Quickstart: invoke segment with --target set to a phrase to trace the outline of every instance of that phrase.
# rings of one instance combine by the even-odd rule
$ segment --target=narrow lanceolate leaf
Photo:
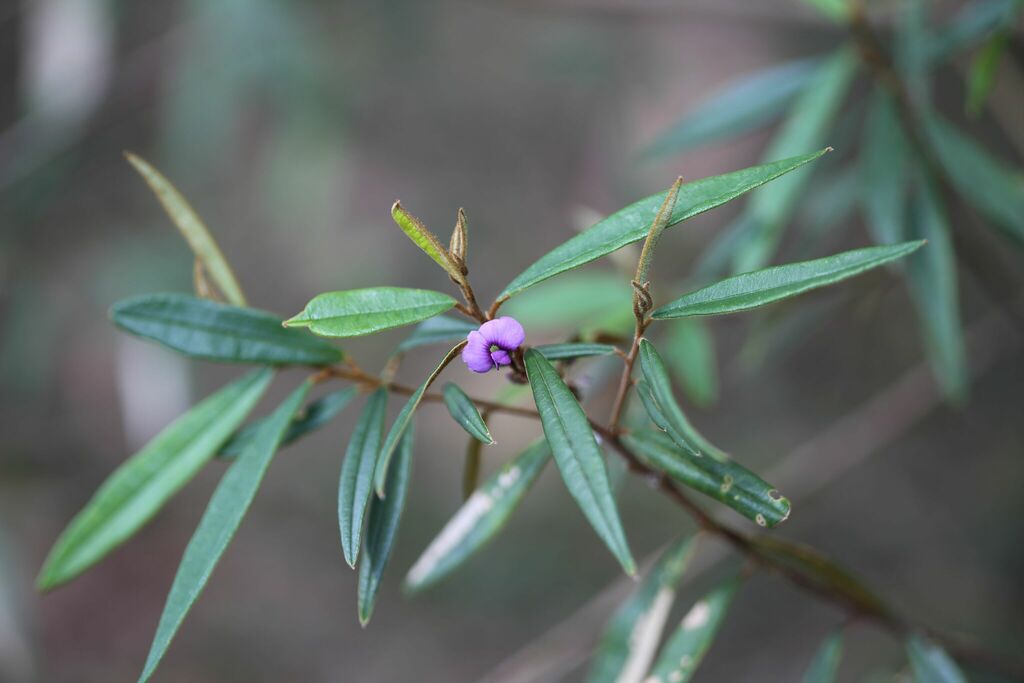
[[[307,380],[277,408],[249,446],[229,468],[218,485],[185,551],[170,591],[142,674],[139,680],[143,683],[151,677],[192,605],[201,593],[221,556],[234,535],[255,495],[268,466],[296,412],[301,406],[312,384]]]
[[[338,514],[342,548],[345,559],[349,566],[354,567],[358,558],[365,511],[373,490],[373,477],[380,451],[387,400],[387,390],[381,387],[370,396],[358,420],[352,437],[348,445],[341,471],[338,498]]]
[[[803,683],[832,683],[835,679],[842,653],[843,640],[841,632],[837,631],[829,636],[821,645],[810,665],[803,679]]]
[[[651,665],[675,596],[677,586],[693,554],[694,539],[684,539],[674,543],[667,548],[642,582],[630,597],[617,611],[607,626],[594,658],[587,683],[640,683]]]
[[[414,436],[414,429],[411,425],[406,431],[398,450],[395,461],[388,474],[388,495],[386,499],[372,498],[368,514],[364,556],[359,569],[358,598],[359,621],[364,627],[371,618],[382,576],[390,557],[404,507],[411,471]]]
[[[675,154],[725,138],[739,135],[769,123],[782,113],[787,105],[813,77],[820,60],[815,58],[796,60],[746,74],[726,84],[650,144],[643,154],[647,158],[660,158]]]
[[[709,406],[716,401],[718,394],[717,356],[711,331],[705,322],[697,318],[679,319],[671,324],[664,349],[670,371],[680,384],[688,397],[699,406]]]
[[[452,343],[466,339],[469,332],[478,329],[479,323],[441,315],[421,322],[409,336],[398,345],[397,352],[404,353],[414,348],[437,343]]]
[[[447,365],[458,355],[466,342],[462,342],[451,349],[421,386],[412,394],[400,412],[388,433],[381,448],[374,477],[376,492],[379,497],[384,497],[386,491],[387,471],[391,458],[422,399],[427,390]]]
[[[445,403],[453,419],[470,435],[481,442],[487,444],[495,443],[484,420],[472,400],[467,396],[463,390],[453,383],[448,382],[444,387],[442,391]]]
[[[611,215],[548,253],[515,278],[501,293],[500,298],[508,298],[544,280],[602,257],[628,244],[641,240],[646,236],[653,221],[667,194],[663,192],[643,199]],[[823,150],[684,184],[680,189],[678,199],[669,224],[671,226],[721,205],[751,190],[788,173],[822,156],[827,150]]]
[[[693,605],[684,617],[678,628],[663,647],[656,663],[645,683],[685,683],[690,680],[711,645],[739,585],[739,579],[732,579],[719,586]]]
[[[655,310],[651,316],[656,319],[668,319],[700,315],[713,315],[744,311],[791,297],[813,289],[836,283],[912,253],[926,243],[921,240],[854,250],[819,259],[777,266],[731,277],[690,293]]]
[[[422,321],[452,308],[456,302],[452,297],[435,291],[392,287],[377,287],[364,289],[324,293],[313,298],[301,313],[284,322],[285,327],[307,327],[316,334],[329,337],[349,337],[365,335]]]
[[[228,301],[237,306],[246,306],[246,300],[233,272],[216,242],[202,221],[187,201],[167,179],[146,161],[131,153],[126,153],[126,158],[148,184],[189,245],[202,267]]]
[[[910,157],[906,135],[899,120],[895,105],[890,95],[880,87],[875,90],[870,101],[864,128],[860,159],[860,183],[862,194],[862,202],[869,229],[875,241],[881,244],[894,244],[906,240],[905,211],[907,176],[907,161]]]
[[[440,241],[425,225],[401,206],[400,202],[396,201],[392,208],[392,216],[396,223],[409,238],[425,253],[446,271],[457,283],[465,280],[460,268]]]
[[[348,387],[328,394],[309,404],[296,415],[286,433],[281,445],[285,446],[326,425],[350,403],[358,394],[357,387]],[[233,458],[238,456],[249,444],[269,417],[251,422],[237,431],[220,449],[218,456],[224,458]]]
[[[967,679],[955,662],[941,647],[919,635],[913,635],[907,640],[906,647],[916,683],[967,683]]]
[[[610,355],[616,353],[617,349],[614,345],[594,343],[562,343],[537,346],[536,350],[548,360],[560,360],[603,355]]]
[[[48,590],[76,577],[134,534],[183,486],[202,468],[243,420],[262,395],[271,378],[271,371],[264,369],[250,374],[220,390],[196,405],[165,429],[113,473],[72,521],[56,542],[41,571],[37,582],[40,589]]]
[[[436,583],[458,567],[479,550],[499,532],[550,459],[550,451],[546,442],[540,439],[482,484],[465,502],[413,565],[405,578],[404,587],[407,592],[417,592]]]
[[[326,342],[303,331],[283,328],[280,318],[266,312],[224,304],[184,294],[169,293],[139,296],[116,303],[111,310],[112,321],[120,328],[132,334],[155,341],[187,356],[218,362],[274,364],[325,365],[341,361],[343,353]]]
[[[525,353],[526,370],[545,435],[566,486],[597,533],[619,561],[626,573],[632,575],[637,570],[627,543],[610,485],[602,451],[598,446],[587,418],[575,397],[549,362],[534,348]]]

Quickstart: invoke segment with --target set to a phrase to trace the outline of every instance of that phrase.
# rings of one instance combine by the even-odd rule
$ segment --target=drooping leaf
[[[442,391],[445,403],[453,419],[471,436],[483,443],[488,444],[495,443],[484,420],[472,400],[467,396],[463,390],[453,383],[449,382],[445,384]]]
[[[359,621],[364,627],[371,618],[377,594],[384,571],[390,558],[404,506],[410,478],[414,438],[414,426],[410,425],[403,437],[396,456],[394,465],[389,469],[387,487],[389,494],[385,499],[373,497],[369,506],[364,556],[359,568],[358,600]]]
[[[561,343],[536,346],[536,350],[549,360],[562,360],[575,358],[614,354],[618,350],[614,345],[594,343]]]
[[[882,88],[877,88],[871,98],[865,123],[860,164],[860,182],[862,190],[862,203],[870,231],[875,241],[881,244],[893,244],[903,241],[907,238],[905,225],[906,169],[909,152],[906,136],[891,97]]]
[[[202,468],[254,407],[269,383],[272,375],[271,370],[263,369],[249,374],[203,400],[166,428],[114,472],[75,517],[58,539],[45,562],[36,584],[42,590],[48,590],[72,579],[99,561],[115,548],[133,535],[179,490]]]
[[[836,283],[907,255],[924,245],[924,241],[912,241],[894,245],[876,246],[849,251],[819,259],[777,266],[731,277],[690,293],[655,310],[651,316],[656,319],[667,319],[698,315],[712,315],[744,311],[781,300],[817,288]]]
[[[139,681],[143,683],[150,678],[166,651],[189,610],[205,586],[213,570],[241,522],[284,435],[295,414],[301,406],[312,384],[308,379],[288,397],[274,412],[248,447],[228,469],[218,485],[185,551],[167,599],[152,645]]]
[[[310,403],[297,414],[288,429],[281,443],[282,447],[288,445],[326,425],[350,403],[358,394],[357,387],[348,387],[328,394]],[[244,426],[235,433],[228,442],[223,445],[218,453],[220,458],[233,458],[238,456],[248,445],[268,418],[261,418]]]
[[[126,152],[126,158],[142,177],[156,195],[166,211],[189,245],[203,269],[210,277],[229,302],[237,306],[246,306],[246,300],[233,272],[216,242],[202,221],[187,201],[177,190],[169,180],[147,162],[134,154]]]
[[[981,112],[995,82],[998,69],[1009,41],[1010,33],[1005,29],[998,32],[986,41],[982,49],[972,62],[968,80],[968,93],[965,108],[970,116],[976,116]]]
[[[626,245],[643,239],[667,194],[663,192],[643,199],[613,214],[551,251],[528,268],[505,287],[499,298],[508,298],[550,277],[593,261]],[[669,225],[673,225],[721,205],[751,190],[788,173],[822,156],[827,150],[822,150],[684,184],[681,190]]]
[[[685,683],[690,680],[710,646],[730,605],[739,585],[739,579],[731,579],[716,588],[694,604],[682,620],[679,627],[663,647],[648,681],[652,680],[676,683]]]
[[[916,634],[907,639],[906,648],[916,683],[967,683],[967,679],[955,662],[941,647],[922,636]]]
[[[540,285],[518,296],[506,305],[505,312],[523,324],[526,329],[533,330],[544,328],[573,329],[631,330],[633,324],[632,303],[632,290],[627,280],[617,272],[588,270],[568,274]]]
[[[674,600],[676,588],[693,554],[694,538],[680,540],[670,545],[663,553],[642,582],[628,599],[617,611],[608,624],[595,655],[587,683],[641,683],[653,661],[662,632]]]
[[[509,517],[537,478],[550,458],[550,450],[545,440],[539,440],[485,481],[467,500],[420,556],[406,575],[404,586],[407,592],[417,592],[434,584],[446,576],[479,550],[503,528]]]
[[[373,478],[380,451],[387,400],[387,389],[379,388],[370,395],[359,418],[347,448],[340,475],[338,498],[338,515],[341,541],[344,557],[351,568],[355,566],[359,552],[365,512],[373,489]]]
[[[712,335],[706,323],[698,318],[679,319],[669,325],[669,332],[664,349],[670,371],[681,385],[689,398],[697,405],[702,407],[711,405],[716,401],[718,394],[717,356]]]
[[[448,251],[441,243],[439,239],[420,221],[401,206],[400,202],[396,201],[392,208],[392,216],[396,223],[411,240],[454,279],[458,282],[463,281],[464,277],[459,266],[454,261]]]
[[[525,363],[528,377],[545,435],[566,486],[597,533],[618,560],[627,574],[635,574],[636,567],[627,543],[610,485],[602,451],[598,446],[587,418],[575,397],[549,362],[534,348],[525,352]]]
[[[666,157],[725,138],[735,136],[768,124],[784,111],[786,106],[812,79],[820,60],[812,58],[787,62],[746,74],[726,84],[698,105],[688,115],[665,131],[644,151],[643,156],[650,158]]]
[[[349,337],[365,335],[422,321],[452,308],[456,302],[452,297],[435,291],[394,287],[371,288],[324,293],[313,298],[302,312],[283,323],[287,327],[307,327],[316,334],[329,337]]]
[[[445,368],[458,354],[466,342],[461,342],[450,350],[435,369],[420,386],[409,398],[396,418],[382,445],[374,476],[376,492],[379,497],[384,497],[385,491],[387,472],[391,458],[423,397],[429,387]]]
[[[280,318],[266,312],[224,304],[184,294],[169,293],[135,297],[116,303],[111,310],[111,318],[118,327],[132,334],[155,341],[187,356],[218,362],[273,364],[327,365],[342,360],[343,353],[325,341],[299,330],[283,328]]]
[[[478,329],[479,323],[467,320],[463,320],[442,315],[424,321],[417,326],[411,335],[400,343],[397,349],[398,353],[404,353],[412,349],[427,345],[438,343],[452,343],[466,339],[469,332]]]
[[[803,683],[832,683],[835,679],[842,653],[843,645],[842,631],[836,631],[825,639],[816,653],[803,679]]]

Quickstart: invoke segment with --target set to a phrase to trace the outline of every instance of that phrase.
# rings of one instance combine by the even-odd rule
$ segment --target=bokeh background
[[[181,553],[224,466],[215,462],[133,540],[74,583],[43,597],[33,591],[33,578],[57,534],[114,467],[189,405],[238,373],[188,360],[116,333],[105,312],[117,298],[158,290],[191,291],[192,255],[148,190],[121,157],[134,150],[162,169],[191,200],[218,238],[254,305],[286,316],[321,291],[385,284],[445,289],[447,278],[394,227],[388,211],[395,198],[445,236],[460,205],[470,216],[470,271],[480,296],[489,297],[541,254],[574,234],[582,215],[606,213],[667,186],[679,173],[692,180],[757,164],[773,128],[650,163],[638,152],[722,82],[772,63],[831,50],[845,39],[844,30],[797,0],[461,0],[380,2],[5,0],[0,12],[0,681],[122,681],[138,675]],[[891,273],[878,272],[785,309],[787,316],[737,316],[714,321],[718,400],[692,411],[701,428],[792,496],[795,513],[777,534],[815,544],[851,567],[908,615],[1012,653],[1024,637],[1024,529],[1021,329],[968,272],[960,275],[960,306],[973,370],[969,398],[959,407],[942,402],[926,366],[910,298]],[[337,474],[356,410],[278,456],[240,532],[161,666],[159,680],[187,682],[581,680],[584,658],[622,586],[616,567],[549,467],[501,537],[443,585],[408,601],[399,594],[401,575],[460,503],[464,435],[435,404],[421,411],[411,499],[374,619],[365,631],[357,622],[355,574],[341,560],[336,519]],[[773,577],[758,576],[744,588],[700,673],[700,681],[798,681],[818,643],[844,617]],[[990,99],[992,112],[968,124],[995,155],[1019,168],[1024,121],[1020,30],[1016,30]],[[871,242],[858,212],[833,210],[812,184],[810,206],[792,219],[813,229],[788,237],[782,256],[829,253]],[[640,557],[693,526],[687,517],[636,481],[626,481],[620,499],[631,542]],[[668,234],[656,262],[656,281],[678,281],[744,204],[734,202]],[[890,680],[904,668],[900,643],[854,624],[840,681]],[[484,467],[490,471],[538,433],[533,422],[496,417]],[[967,50],[934,73],[934,98],[956,115],[962,110]],[[679,608],[739,562],[712,544],[684,589]],[[398,332],[345,345],[366,369],[379,368]],[[400,379],[417,385],[442,351],[430,349],[408,360]],[[447,375],[480,394],[500,390],[501,378],[472,378],[454,365]],[[299,377],[293,370],[274,384],[262,412]],[[855,85],[842,111],[862,106],[864,84]],[[858,138],[847,134],[837,153],[856,158]],[[558,339],[563,330],[531,329],[531,340]],[[951,16],[963,2],[935,5],[936,18]],[[976,225],[978,218],[955,206],[950,219]],[[597,386],[607,375],[599,364],[585,370]],[[602,602],[588,602],[611,585],[620,587]],[[1014,245],[997,243],[1019,265]],[[614,273],[607,260],[589,270]]]

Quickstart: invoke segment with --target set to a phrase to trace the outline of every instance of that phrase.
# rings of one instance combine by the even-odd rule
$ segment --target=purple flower
[[[473,372],[484,373],[502,366],[511,364],[511,354],[525,341],[525,333],[521,324],[513,318],[507,316],[484,322],[479,329],[468,333],[468,342],[462,351],[462,360]]]

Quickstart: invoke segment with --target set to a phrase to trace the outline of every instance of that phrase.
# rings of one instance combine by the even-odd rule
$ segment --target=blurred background
[[[0,12],[0,681],[122,681],[138,675],[182,551],[224,467],[216,461],[136,537],[74,583],[40,597],[33,579],[56,536],[115,467],[190,405],[239,372],[190,361],[114,331],[106,311],[120,297],[164,290],[191,291],[192,256],[155,199],[121,156],[132,149],[166,173],[206,219],[255,306],[288,317],[321,291],[387,284],[445,290],[447,278],[395,228],[388,209],[396,198],[445,238],[461,205],[470,217],[470,271],[479,296],[488,300],[526,266],[599,216],[667,187],[679,173],[691,180],[755,165],[780,144],[800,96],[708,145],[670,143],[672,127],[739,78],[797,59],[827,55],[850,40],[843,22],[800,0],[398,0],[382,3],[263,0],[171,0],[139,4],[106,0],[5,0]],[[906,283],[902,270],[881,271],[762,313],[713,319],[678,351],[695,366],[681,376],[695,423],[794,500],[794,514],[777,534],[815,544],[849,566],[907,615],[1011,653],[1024,637],[1024,431],[1021,424],[1021,241],[951,190],[940,192],[956,242],[937,279]],[[585,657],[624,587],[617,568],[549,467],[503,534],[447,582],[410,601],[400,596],[400,577],[459,505],[465,436],[436,404],[420,414],[412,494],[374,619],[365,631],[356,620],[356,576],[341,560],[336,519],[337,475],[356,409],[277,457],[247,519],[162,664],[159,680],[191,682],[324,681],[574,681],[586,675]],[[1018,17],[981,26],[928,67],[929,102],[1010,172],[996,179],[1020,206],[1024,149],[1024,49]],[[834,145],[781,217],[786,229],[774,262],[824,255],[878,241],[862,210],[863,116],[874,91],[870,68],[853,71],[828,120],[792,154]],[[822,637],[845,617],[771,576],[757,576],[743,589],[697,679],[703,681],[798,681]],[[741,199],[667,233],[653,277],[663,300],[683,292],[693,269],[716,270],[707,250],[753,209]],[[620,502],[632,546],[644,558],[692,526],[688,518],[637,481],[624,482]],[[852,626],[840,681],[893,681],[904,669],[901,645],[871,628]],[[545,304],[571,291],[537,288],[530,342],[560,340],[604,311],[590,310],[575,322],[544,315]],[[536,423],[501,416],[491,426],[499,444],[484,450],[490,472],[538,434]],[[712,544],[684,588],[677,610],[739,562]],[[628,302],[629,289],[613,262],[605,260],[584,270],[583,290]],[[990,2],[919,3],[925,31],[952,26]],[[405,331],[345,344],[364,368],[376,370]],[[910,11],[901,2],[868,5],[882,39],[898,41]],[[1002,40],[982,103],[964,109],[979,63]],[[404,365],[399,379],[417,385],[444,351],[427,348]],[[455,365],[446,374],[479,396],[501,390],[501,377],[472,378]],[[945,346],[927,314],[932,284],[946,292]],[[579,368],[583,381],[600,389],[609,372],[599,362]],[[270,389],[263,413],[300,377],[291,370]]]

